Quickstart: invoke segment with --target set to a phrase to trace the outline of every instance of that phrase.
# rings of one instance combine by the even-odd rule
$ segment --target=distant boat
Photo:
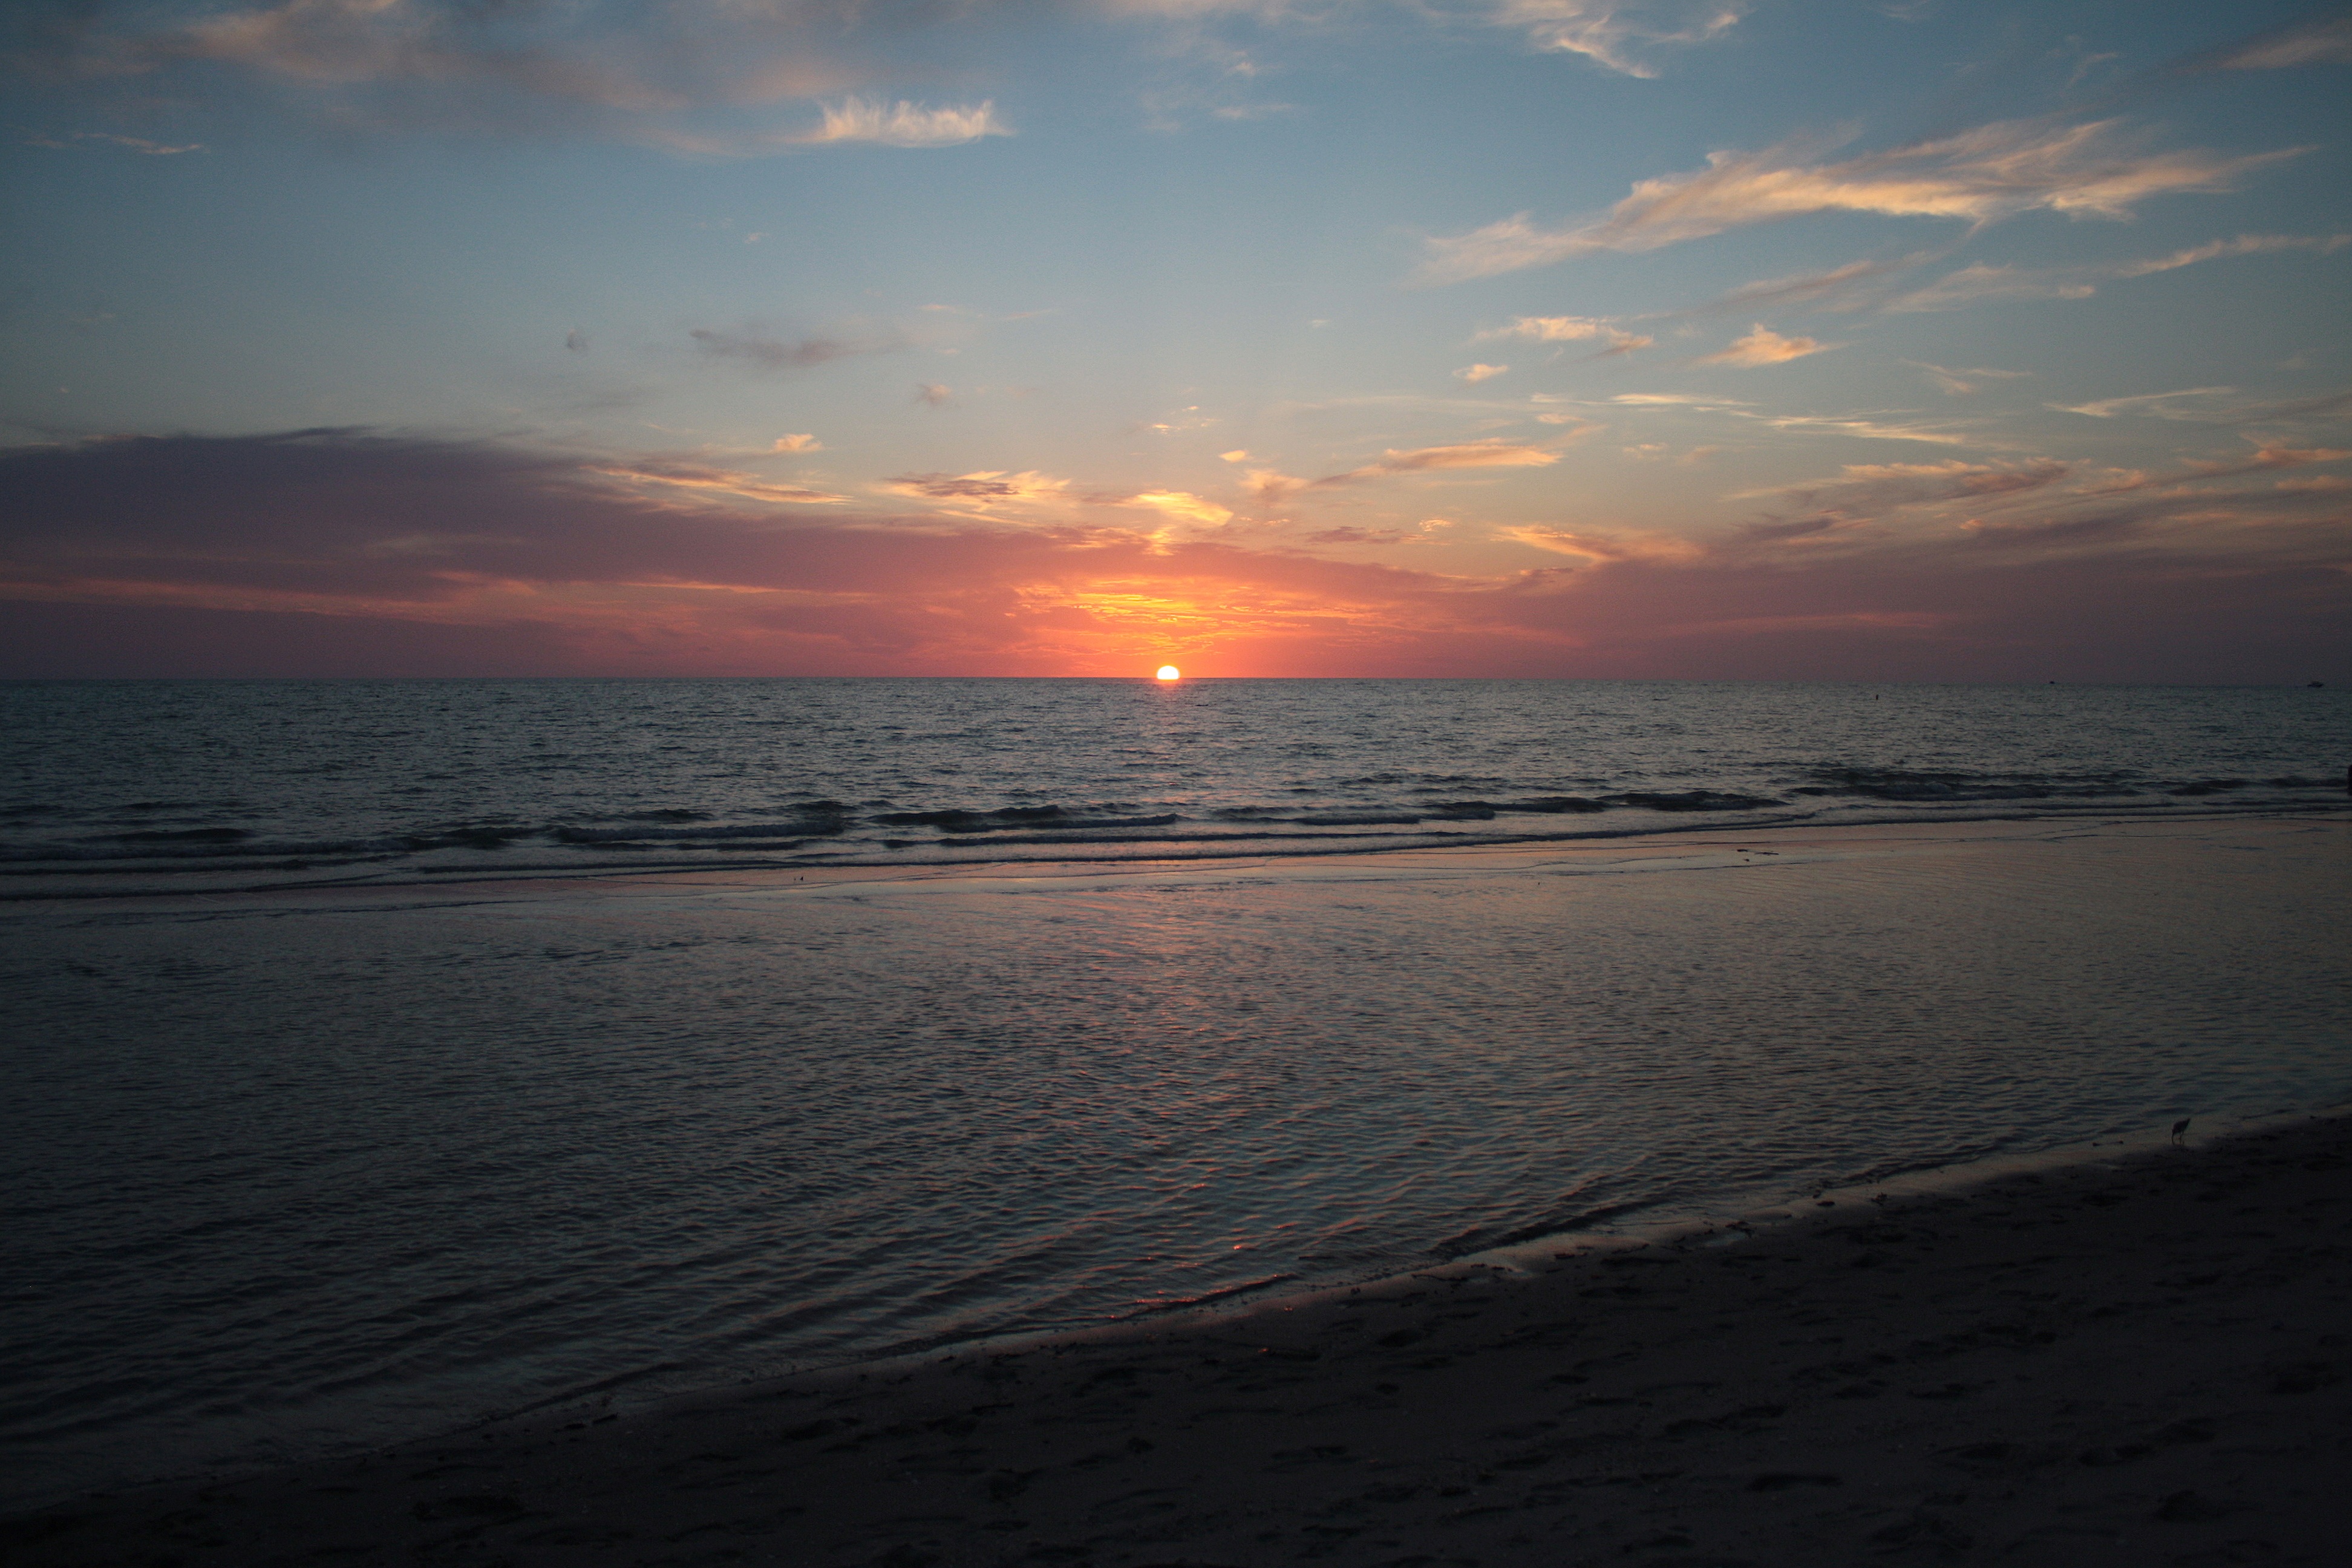
[[[2325,682],[2317,680],[2314,680],[2307,683],[2307,689],[2324,689]]]

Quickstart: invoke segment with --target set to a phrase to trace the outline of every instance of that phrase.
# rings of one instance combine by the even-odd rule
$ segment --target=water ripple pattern
[[[79,896],[129,888],[311,885],[532,871],[579,876],[689,864],[884,865],[973,860],[1248,856],[1620,836],[1722,822],[1866,822],[2074,812],[2163,814],[2342,805],[2352,713],[2347,692],[2295,689],[1897,686],[1528,681],[859,679],[37,682],[0,684],[9,766],[0,785],[0,897]]]
[[[2352,1098],[2346,824],[2321,812],[2193,816],[2267,785],[2090,816],[2032,801],[2033,821],[1963,830],[1909,817],[1874,839],[1742,826],[1699,851],[1636,836],[1459,855],[1123,861],[792,879],[791,863],[730,880],[488,882],[303,885],[229,894],[136,871],[124,897],[24,896],[0,907],[0,1189],[8,1193],[8,1270],[0,1289],[0,1450],[9,1500],[425,1433],[546,1400],[628,1399],[914,1345],[1111,1321],[1188,1300],[1387,1273],[1535,1236],[2164,1123]],[[1863,689],[1479,687],[1243,682],[1171,694],[1107,683],[945,683],[894,731],[877,720],[915,682],[19,688],[10,797],[18,843],[145,832],[445,834],[469,820],[582,826],[688,808],[726,825],[814,795],[859,816],[933,809],[1277,810],[1295,786],[1318,813],[1416,798],[1715,790],[1796,801],[1801,778],[2206,780],[2314,776],[2343,738],[2315,693],[1913,693],[1906,720]],[[846,750],[747,739],[751,716],[797,705]]]

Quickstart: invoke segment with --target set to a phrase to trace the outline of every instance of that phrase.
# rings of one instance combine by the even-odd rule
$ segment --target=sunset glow
[[[2269,681],[2352,679],[2352,349],[2341,309],[2352,248],[2344,26],[2305,7],[1862,6],[1839,13],[1663,0],[1441,8],[1084,3],[1034,23],[999,6],[880,14],[730,6],[522,8],[487,31],[450,0],[358,6],[169,0],[26,35],[8,62],[15,341],[0,379],[0,674],[1122,674],[1176,639],[1230,674]]]

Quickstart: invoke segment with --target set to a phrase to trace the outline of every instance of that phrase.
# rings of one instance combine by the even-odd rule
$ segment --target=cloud
[[[1635,408],[1689,408],[1717,410],[1745,406],[1739,400],[1685,394],[1618,394],[1610,398],[1612,404]]]
[[[1547,466],[1558,462],[1558,453],[1549,450],[1495,438],[1405,450],[1389,449],[1380,461],[1321,482],[1432,471],[1496,468]]]
[[[1843,346],[1836,343],[1825,344],[1809,337],[1784,337],[1761,323],[1755,324],[1750,333],[1717,353],[1701,356],[1696,363],[1756,367],[1782,363]]]
[[[2179,249],[2163,256],[2105,264],[2049,268],[2025,268],[2004,265],[1974,264],[1949,274],[1922,289],[1887,300],[1882,308],[1894,312],[1916,312],[1956,309],[1989,300],[2089,298],[2105,282],[2149,276],[2220,258],[2290,250],[2310,250],[2327,255],[2352,243],[2352,236],[2245,235]]]
[[[1957,370],[1923,362],[1904,361],[1924,371],[1939,388],[1951,396],[1969,395],[1979,390],[1981,380],[2030,378],[2033,373],[1979,367]]]
[[[489,97],[640,114],[714,102],[755,101],[835,86],[835,73],[794,58],[794,47],[817,31],[786,9],[689,5],[656,11],[627,8],[481,5],[457,0],[278,0],[190,11],[186,6],[89,6],[73,28],[54,30],[45,41],[62,64],[87,73],[151,74],[190,62],[226,67],[341,100],[382,123],[426,100],[467,102],[479,112]],[[404,105],[385,100],[386,89],[414,91]]]
[[[1742,400],[1683,394],[1622,394],[1611,398],[1611,403],[1631,413],[1713,415],[1755,424],[1783,432],[1857,438],[1915,441],[1944,445],[1963,445],[1969,437],[1950,428],[1914,422],[1890,422],[1915,412],[1908,410],[1882,410],[1864,413],[1811,415],[1774,415],[1759,412],[1755,405]]]
[[[1441,17],[1459,16],[1516,32],[1540,51],[1575,54],[1603,68],[1636,78],[1654,78],[1659,71],[1645,57],[1660,49],[1714,42],[1738,23],[1749,9],[1748,0],[1472,0],[1460,7],[1423,13]],[[1194,24],[1218,15],[1243,15],[1267,25],[1295,17],[1310,24],[1328,22],[1345,5],[1315,5],[1303,0],[1096,0],[1099,7],[1115,15],[1151,16]]]
[[[1744,312],[1764,305],[1813,305],[1828,300],[1830,309],[1853,309],[1846,301],[1857,296],[1860,286],[1911,269],[1936,258],[1939,252],[1917,251],[1897,258],[1860,260],[1822,272],[1799,274],[1746,284],[1687,313]]]
[[[1147,491],[1131,497],[1123,504],[1154,510],[1174,520],[1213,525],[1223,524],[1234,516],[1230,510],[1192,493],[1183,491]]]
[[[2352,16],[2341,16],[2279,30],[2243,47],[2219,62],[2224,69],[2273,69],[2311,64],[2352,62]]]
[[[1387,544],[1399,542],[1407,536],[1400,530],[1368,530],[1352,526],[1341,526],[1318,531],[1305,536],[1305,542],[1312,544]]]
[[[1301,493],[1336,489],[1415,474],[1490,468],[1546,467],[1559,461],[1558,451],[1495,437],[1419,448],[1387,450],[1380,460],[1310,480],[1268,468],[1249,469],[1244,476],[1246,489],[1262,505],[1274,506]]]
[[[1695,562],[1706,556],[1706,547],[1698,542],[1673,535],[1638,532],[1581,531],[1538,525],[1511,525],[1496,530],[1496,536],[1550,552],[1578,556],[1597,563],[1673,564]]]
[[[601,463],[583,464],[583,471],[638,483],[669,487],[726,499],[791,504],[838,503],[846,499],[839,495],[772,483],[753,475],[697,465],[644,458],[632,464]]]
[[[1720,679],[2300,680],[2340,668],[2352,577],[2341,490],[2259,489],[2237,495],[2072,497],[2058,484],[1984,497],[1973,528],[1938,512],[1903,531],[1827,528],[1799,548],[1743,530],[1707,539],[1618,532],[1565,519],[1509,531],[1558,564],[1490,574],[1448,574],[1117,528],[1033,527],[722,503],[679,506],[655,486],[595,471],[651,467],[515,446],[314,429],[242,437],[125,437],[0,452],[0,674],[16,675],[1106,674],[1148,668],[1181,641],[1236,673]],[[1957,487],[1968,474],[1923,464],[1829,480]]]
[[[2268,470],[2338,462],[2352,458],[2352,449],[2326,447],[2294,448],[2279,443],[2256,439],[2257,451],[2250,457],[2222,461],[2193,460],[2185,465],[2188,474],[2205,479],[2230,477]]]
[[[166,144],[141,138],[107,132],[79,132],[59,138],[35,135],[26,139],[24,144],[54,150],[62,150],[79,143],[95,142],[123,149],[146,156],[172,156],[207,150],[204,143]]]
[[[960,475],[937,473],[900,475],[885,482],[900,493],[932,499],[992,504],[1061,497],[1069,490],[1070,480],[1034,471],[983,470]]]
[[[942,384],[918,383],[913,401],[932,407],[942,407],[950,405],[953,400],[951,388]]]
[[[785,434],[775,438],[771,451],[779,454],[810,452],[824,450],[823,443],[812,434]]]
[[[2188,400],[2199,400],[2209,408],[2213,399],[2234,395],[2235,387],[2212,386],[2097,400],[2078,405],[2050,405],[2053,409],[2106,420],[2128,414],[2171,419],[2200,419],[2210,416],[2180,405]]]
[[[67,24],[32,30],[27,58],[54,78],[158,78],[161,93],[196,91],[218,99],[223,76],[345,136],[356,131],[593,135],[716,157],[751,155],[858,142],[934,149],[1010,133],[991,103],[938,108],[857,95],[888,64],[890,35],[916,27],[956,26],[950,8],[894,7],[880,15],[853,0],[676,0],[661,5],[509,4],[463,0],[236,0],[215,5],[89,2]],[[765,106],[812,102],[838,92],[817,124],[760,122]]]
[[[1470,384],[1476,384],[1507,374],[1511,367],[1507,364],[1490,364],[1479,363],[1458,369],[1452,373],[1454,377]]]
[[[1748,9],[1745,0],[1707,0],[1671,5],[1626,4],[1622,0],[1498,0],[1487,14],[1494,25],[1518,29],[1539,49],[1577,54],[1603,68],[1637,78],[1654,78],[1658,71],[1640,57],[1643,51],[1662,46],[1699,44],[1714,40],[1738,24]]]
[[[1654,338],[1622,331],[1602,319],[1577,317],[1521,317],[1506,326],[1483,330],[1473,336],[1474,342],[1507,338],[1522,338],[1537,342],[1602,341],[1607,346],[1596,357],[1608,357],[1628,353],[1654,344]]]
[[[742,362],[762,372],[808,368],[841,358],[897,352],[909,346],[902,337],[889,336],[860,338],[808,336],[787,342],[753,326],[740,329],[692,329],[688,334],[707,358]]]
[[[1953,446],[1967,444],[1967,438],[1958,433],[1927,425],[1887,423],[1873,416],[1762,416],[1735,412],[1735,416],[1756,420],[1774,429],[1786,432],[1848,437],[1852,438],[1899,440]]]
[[[892,105],[854,97],[824,109],[823,127],[793,140],[809,145],[865,142],[902,148],[925,148],[960,145],[991,136],[1009,136],[1014,133],[996,119],[992,100],[970,107],[928,109],[902,100]]]
[[[1282,473],[1272,468],[1255,468],[1244,471],[1244,487],[1262,505],[1273,506],[1309,488],[1317,482]]]
[[[2124,146],[2115,120],[2063,127],[2021,120],[1990,124],[1957,134],[1834,163],[1808,162],[1800,147],[1710,153],[1706,170],[1640,181],[1605,217],[1555,231],[1536,227],[1525,213],[1460,236],[1431,237],[1421,276],[1427,282],[1451,282],[1546,265],[1602,251],[1642,252],[1709,237],[1746,225],[1841,211],[1964,221],[1979,227],[2026,212],[2043,209],[2074,216],[2128,217],[2139,203],[2160,195],[2228,190],[2243,174],[2308,150],[2297,148],[2231,157],[2199,150],[2147,153]]]
[[[1246,449],[1238,448],[1219,454],[1220,460],[1229,463],[1238,463],[1249,460],[1251,455]]]
[[[1987,464],[1951,459],[1941,462],[1843,465],[1839,478],[1746,492],[1733,498],[1774,497],[1809,520],[1842,524],[1877,520],[1901,510],[1958,501],[1976,505],[1995,498],[2042,490],[2063,481],[2073,472],[2070,464],[2042,458],[2021,463]],[[1767,529],[1786,525],[1786,514],[1777,514]]]
[[[53,79],[148,79],[153,102],[244,92],[343,137],[357,132],[593,136],[707,157],[758,156],[858,144],[934,150],[1013,134],[992,101],[943,107],[882,98],[877,90],[908,60],[907,34],[934,34],[913,51],[926,75],[939,58],[982,58],[1027,15],[1024,7],[827,0],[667,0],[660,5],[479,0],[52,0],[57,17],[23,28],[22,59]],[[1465,0],[1420,16],[1434,26],[1466,22],[1511,30],[1537,49],[1573,52],[1607,69],[1649,77],[1658,54],[1718,38],[1738,22],[1746,0]],[[1080,0],[1078,10],[1182,26],[1189,51],[1214,55],[1220,77],[1243,81],[1258,69],[1247,53],[1212,38],[1205,25],[1222,15],[1323,26],[1358,0]],[[1225,122],[1296,112],[1287,103],[1235,101],[1225,92],[1178,94]]]

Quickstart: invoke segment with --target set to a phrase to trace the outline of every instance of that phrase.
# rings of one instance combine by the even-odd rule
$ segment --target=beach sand
[[[0,1526],[13,1564],[1355,1564],[1999,1563],[2226,1564],[2344,1562],[2342,1487],[2352,1472],[2352,1121],[2310,1118],[2180,1149],[2159,1147],[2000,1175],[1971,1186],[1833,1194],[1733,1227],[1473,1260],[1322,1296],[749,1384],[614,1416],[572,1410],[276,1473],[89,1498]]]

